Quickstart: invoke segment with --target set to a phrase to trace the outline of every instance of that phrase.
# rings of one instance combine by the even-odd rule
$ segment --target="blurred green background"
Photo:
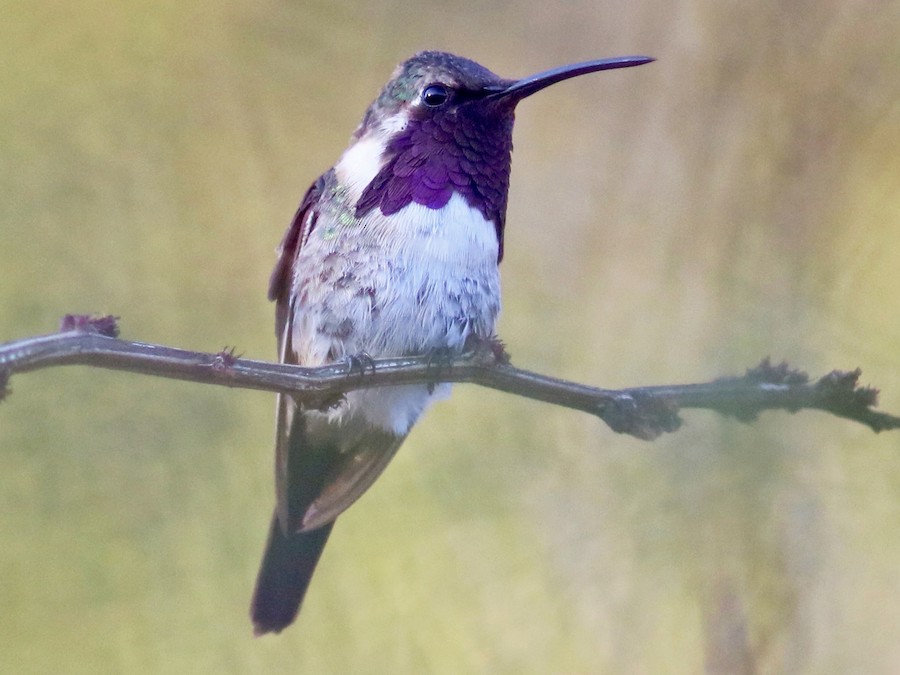
[[[558,85],[520,106],[508,220],[501,330],[517,365],[606,387],[693,381],[740,372],[768,353],[816,374],[860,365],[865,380],[882,388],[882,408],[900,413],[900,1],[795,2],[439,2],[225,1],[30,2],[5,0],[0,39],[0,341],[52,331],[64,312],[119,314],[123,337],[210,351],[232,344],[251,358],[273,358],[272,309],[264,297],[275,248],[307,184],[336,160],[361,115],[396,63],[423,47],[460,52],[509,77],[592,57],[647,53],[658,63]],[[900,434],[880,434],[820,413],[766,414],[753,426],[691,412],[685,430],[651,444],[616,435],[590,417],[466,385],[428,414],[380,482],[339,521],[297,624],[277,638],[253,639],[246,611],[272,505],[273,396],[73,367],[17,376],[0,416],[0,671],[22,673],[352,673],[900,673]]]

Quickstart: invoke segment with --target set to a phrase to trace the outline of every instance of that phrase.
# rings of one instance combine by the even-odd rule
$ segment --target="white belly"
[[[297,300],[293,310],[292,343],[300,364],[309,365],[324,364],[363,352],[375,357],[426,353],[438,348],[461,349],[469,335],[492,336],[500,305],[497,237],[494,225],[456,193],[443,209],[431,209],[414,203],[387,218],[377,208],[358,221],[323,215],[298,255],[294,289]],[[353,392],[333,415],[361,414],[370,422],[398,434],[405,434],[433,397],[423,385]],[[437,387],[434,396],[445,395],[450,387]]]

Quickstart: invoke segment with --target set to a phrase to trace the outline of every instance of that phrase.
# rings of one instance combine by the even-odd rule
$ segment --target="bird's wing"
[[[276,303],[276,323],[275,330],[279,343],[279,353],[284,349],[285,330],[289,322],[294,265],[299,251],[315,227],[319,216],[319,202],[326,189],[326,183],[333,172],[329,172],[319,177],[306,192],[277,250],[278,258],[269,282],[268,298]]]
[[[313,423],[289,394],[278,396],[275,450],[276,516],[285,534],[313,530],[331,522],[365,492],[391,460],[405,437],[367,424],[361,420],[331,423],[320,419]],[[329,172],[320,177],[306,193],[279,247],[279,257],[270,280],[269,297],[276,302],[276,327],[281,362],[297,364],[298,359],[291,343],[294,317],[296,312],[293,284],[298,254],[314,229],[320,216],[321,200],[335,177]]]
[[[329,177],[327,173],[319,177],[306,192],[278,248],[278,258],[269,283],[268,298],[276,303],[276,314],[275,329],[278,342],[279,360],[283,363],[297,364],[296,355],[291,345],[291,331],[293,308],[292,290],[295,264],[299,252],[315,227],[319,216],[320,200],[326,189],[326,182]],[[296,476],[297,471],[289,471],[289,466],[292,430],[297,406],[293,396],[279,393],[277,402],[275,452],[276,507],[276,516],[285,532],[296,530],[290,524],[297,521],[297,517],[291,514],[290,503],[289,492],[296,492],[289,484],[289,476]]]

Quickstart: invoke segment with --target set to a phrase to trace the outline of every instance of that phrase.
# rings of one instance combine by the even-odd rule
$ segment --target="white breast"
[[[444,208],[436,209],[413,203],[388,217],[375,208],[360,219],[342,217],[340,210],[330,215],[324,213],[299,255],[294,289],[299,302],[294,306],[292,341],[301,363],[313,365],[364,352],[373,357],[427,353],[438,348],[461,349],[469,335],[492,336],[500,307],[497,234],[494,223],[455,193]],[[331,414],[332,418],[361,413],[370,422],[398,434],[405,434],[433,397],[423,385],[350,393],[344,406]],[[375,138],[359,140],[344,156],[335,170],[352,204],[380,169],[382,143]],[[449,386],[438,387],[434,393],[438,398],[448,392]]]

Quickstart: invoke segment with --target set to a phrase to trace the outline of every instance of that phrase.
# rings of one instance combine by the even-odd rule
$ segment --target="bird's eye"
[[[424,89],[422,95],[422,99],[425,105],[432,108],[442,106],[450,97],[450,91],[448,87],[442,84],[431,84]]]

